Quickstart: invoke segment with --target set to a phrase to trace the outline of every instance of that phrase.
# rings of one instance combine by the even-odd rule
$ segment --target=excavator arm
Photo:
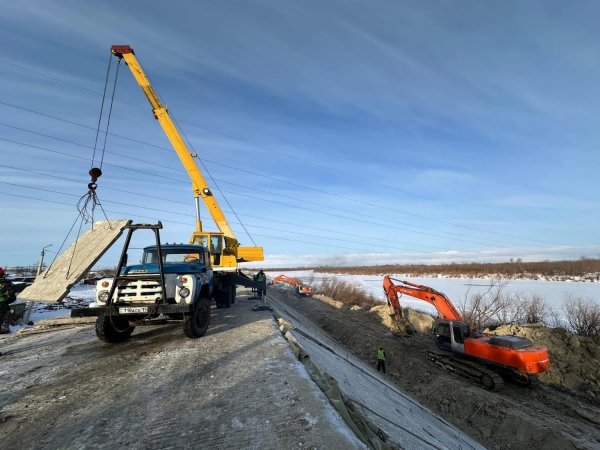
[[[238,241],[225,216],[201,172],[198,168],[191,153],[184,142],[168,112],[167,106],[163,105],[138,61],[132,48],[127,45],[116,45],[111,47],[111,52],[120,59],[124,59],[126,63],[151,105],[154,116],[159,122],[180,159],[192,181],[195,198],[201,197],[225,240],[225,254],[230,255],[222,264],[232,267],[237,265],[235,260],[242,261],[260,261],[264,260],[262,247],[240,247]],[[196,231],[191,239],[195,244],[195,236],[202,233],[202,224],[199,214],[199,207],[197,202],[197,212]],[[211,241],[209,235],[207,241]]]
[[[300,286],[299,285],[299,283],[294,279],[285,275],[278,275],[272,282],[272,284],[275,284],[280,281],[289,283],[296,287]]]
[[[440,314],[440,318],[452,320],[463,321],[462,317],[448,298],[444,294],[429,287],[415,284],[405,281],[395,280],[386,275],[383,281],[384,290],[388,304],[392,308],[397,319],[402,317],[401,309],[399,301],[399,294],[404,294],[424,301],[434,306]],[[401,285],[394,284],[394,280],[403,284]]]

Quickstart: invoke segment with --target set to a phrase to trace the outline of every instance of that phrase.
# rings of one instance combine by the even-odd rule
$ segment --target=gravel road
[[[237,303],[231,309],[213,310],[211,325],[206,336],[198,340],[185,339],[180,325],[138,328],[127,343],[115,345],[105,344],[96,339],[93,328],[89,326],[0,341],[0,442],[3,449],[31,449],[130,448],[136,449],[197,448],[223,449],[228,448],[284,449],[293,448],[364,448],[306,373],[303,367],[294,357],[270,313],[250,311],[255,302],[247,299],[247,291],[239,290]]]

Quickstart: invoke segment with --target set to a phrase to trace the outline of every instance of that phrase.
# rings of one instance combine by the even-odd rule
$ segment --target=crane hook
[[[102,174],[102,173],[101,169],[97,168],[93,168],[89,171],[89,175],[91,176],[91,181],[88,185],[88,189],[90,189],[90,191],[94,191],[97,187],[96,181]]]

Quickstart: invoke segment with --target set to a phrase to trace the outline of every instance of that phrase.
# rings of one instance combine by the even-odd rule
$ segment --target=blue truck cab
[[[210,257],[208,249],[197,245],[175,244],[163,244],[161,249],[166,292],[166,303],[182,305],[195,303],[198,299],[203,298],[211,299],[213,295],[213,275]],[[127,280],[128,275],[160,274],[157,246],[145,247],[142,259],[140,264],[128,265],[122,268],[120,274],[123,278],[115,290],[113,296],[113,303],[117,306],[124,307],[128,304],[153,304],[162,298],[162,288],[158,279],[154,281],[143,279],[137,277]],[[114,279],[101,279],[97,284],[97,302],[100,307],[106,304]]]
[[[215,285],[210,252],[206,247],[198,245],[170,244],[162,244],[160,240],[161,221],[156,224],[135,224],[130,219],[123,228],[127,234],[115,276],[98,280],[96,284],[96,303],[87,308],[72,308],[70,317],[96,317],[96,334],[99,339],[107,343],[118,343],[126,341],[138,326],[167,324],[176,321],[182,322],[184,334],[188,337],[194,339],[202,337],[207,331],[210,324],[211,312],[210,300],[216,296]],[[153,232],[157,245],[145,247],[142,259],[139,264],[127,265],[129,247],[133,233],[139,230],[149,230]]]

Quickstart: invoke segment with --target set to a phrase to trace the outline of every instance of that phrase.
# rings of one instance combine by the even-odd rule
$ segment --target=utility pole
[[[46,246],[42,249],[36,275],[36,279],[39,276],[42,270],[45,253],[45,249],[53,245],[51,244]],[[24,320],[25,324],[29,324],[33,306],[33,301],[28,301],[27,304],[26,308],[26,312]]]

